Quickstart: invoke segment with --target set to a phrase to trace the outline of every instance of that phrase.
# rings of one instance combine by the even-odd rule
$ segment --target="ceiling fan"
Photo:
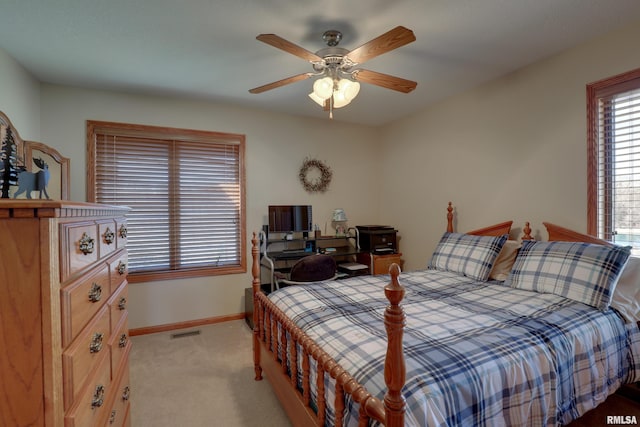
[[[417,87],[416,82],[377,72],[359,68],[358,66],[375,57],[415,41],[416,37],[412,31],[402,26],[399,26],[350,51],[337,46],[342,38],[342,32],[335,30],[324,31],[323,38],[328,47],[313,53],[274,34],[261,34],[255,38],[260,41],[299,57],[310,62],[314,71],[296,75],[248,90],[251,93],[256,94],[313,77],[320,77],[314,84],[314,90],[309,96],[316,102],[330,112],[331,119],[333,108],[339,108],[345,106],[358,94],[360,81],[404,93],[409,93]]]

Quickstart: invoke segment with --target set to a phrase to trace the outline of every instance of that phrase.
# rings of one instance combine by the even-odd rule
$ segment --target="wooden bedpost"
[[[405,399],[401,392],[405,382],[406,370],[403,352],[403,329],[405,325],[405,315],[400,303],[404,296],[405,290],[399,283],[398,278],[400,271],[398,264],[394,263],[388,268],[392,279],[385,289],[385,295],[391,304],[385,309],[384,320],[388,338],[388,344],[385,362],[384,376],[387,389],[384,399],[385,415],[385,427],[403,427],[406,407]]]
[[[260,243],[255,231],[253,232],[252,241],[252,276],[253,304],[254,308],[253,313],[253,352],[254,362],[255,380],[262,380],[262,369],[260,363],[260,324],[259,315],[260,309],[256,294],[261,291],[260,286],[260,270],[259,247]]]
[[[532,238],[531,233],[530,223],[528,222],[526,222],[524,227],[523,230],[523,235],[522,240],[533,240],[533,236]]]
[[[453,232],[453,211],[452,202],[448,202],[447,213],[447,232]]]

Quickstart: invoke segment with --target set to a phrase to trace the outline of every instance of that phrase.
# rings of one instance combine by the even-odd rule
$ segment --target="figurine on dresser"
[[[69,159],[63,156],[56,150],[51,147],[41,143],[29,141],[23,141],[7,117],[0,111],[0,197],[5,199],[12,198],[33,199],[32,193],[37,190],[39,199],[60,199],[65,200],[69,198]],[[52,193],[49,184],[54,188]],[[26,160],[32,158],[32,163]]]
[[[1,198],[9,198],[9,193],[10,187],[17,184],[17,177],[19,168],[17,164],[18,155],[17,154],[17,146],[14,139],[11,126],[0,123],[0,178]]]
[[[39,198],[42,199],[43,191],[46,199],[50,199],[46,189],[49,181],[50,175],[48,168],[48,164],[40,158],[33,158],[34,163],[41,169],[37,172],[30,172],[25,169],[21,170],[18,174],[18,189],[14,194],[13,198],[17,198],[21,194],[25,192],[27,199],[32,199],[31,194],[34,190],[39,192]]]

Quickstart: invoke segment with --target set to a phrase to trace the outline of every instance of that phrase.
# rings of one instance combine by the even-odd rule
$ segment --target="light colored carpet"
[[[174,427],[225,426],[286,427],[291,425],[267,380],[255,381],[251,345],[251,332],[243,319],[189,329],[131,337],[133,345],[130,360],[130,369],[132,393],[131,404],[131,419],[133,427]],[[171,334],[200,330],[200,334],[172,339]]]

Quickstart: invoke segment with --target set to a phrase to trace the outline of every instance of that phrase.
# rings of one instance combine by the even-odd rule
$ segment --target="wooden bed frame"
[[[347,394],[360,406],[358,424],[365,427],[370,419],[376,420],[388,427],[404,427],[405,401],[401,393],[405,381],[405,364],[402,341],[405,316],[400,303],[404,295],[404,289],[399,281],[400,267],[395,263],[390,266],[390,281],[383,290],[389,302],[384,314],[384,321],[388,339],[388,345],[385,360],[384,376],[387,389],[383,402],[373,396],[270,301],[260,287],[260,260],[259,241],[254,231],[252,241],[252,283],[254,302],[253,354],[254,358],[255,380],[262,380],[264,372],[294,426],[323,426],[325,422],[324,379],[327,374],[335,380],[335,425],[341,426],[343,422],[344,399]],[[613,245],[609,242],[543,221],[548,233],[548,241],[569,241]],[[295,360],[298,344],[303,351],[302,378],[302,391],[296,382],[298,364],[292,363],[290,373],[286,360],[281,360],[273,349],[278,349],[278,338],[281,348],[288,348]],[[466,234],[493,236],[509,234],[512,221],[506,221],[501,223],[471,231]],[[318,391],[317,412],[312,407],[310,388],[310,358],[314,358],[317,366],[317,381],[316,386]],[[450,201],[447,210],[447,231],[453,232],[453,208]],[[526,221],[521,240],[532,240],[530,224]],[[278,324],[291,335],[289,341],[284,333],[278,334]]]
[[[402,344],[405,315],[400,303],[404,295],[404,289],[399,282],[400,267],[395,263],[390,266],[390,281],[383,290],[389,302],[384,314],[384,322],[388,339],[388,345],[385,361],[384,375],[387,391],[382,402],[373,396],[270,301],[260,288],[260,260],[259,239],[254,231],[252,239],[252,283],[254,303],[253,355],[256,380],[262,380],[264,372],[294,426],[324,425],[326,404],[324,396],[326,374],[335,380],[335,425],[342,426],[345,396],[350,395],[354,402],[359,404],[359,426],[366,426],[371,418],[389,427],[404,427],[405,400],[401,392],[405,382],[405,363]],[[283,360],[277,355],[278,339],[281,348],[288,349],[295,361],[298,345],[303,351],[302,375],[302,390],[297,389],[297,363],[291,363],[289,372],[287,360]],[[467,234],[494,236],[509,233],[513,221],[507,221],[472,231]],[[313,358],[317,366],[317,412],[312,409],[309,358]],[[453,208],[450,201],[447,210],[447,231],[453,232]],[[285,333],[278,334],[278,323],[283,330],[289,331],[290,341]],[[530,233],[527,222],[524,238],[531,238]]]

